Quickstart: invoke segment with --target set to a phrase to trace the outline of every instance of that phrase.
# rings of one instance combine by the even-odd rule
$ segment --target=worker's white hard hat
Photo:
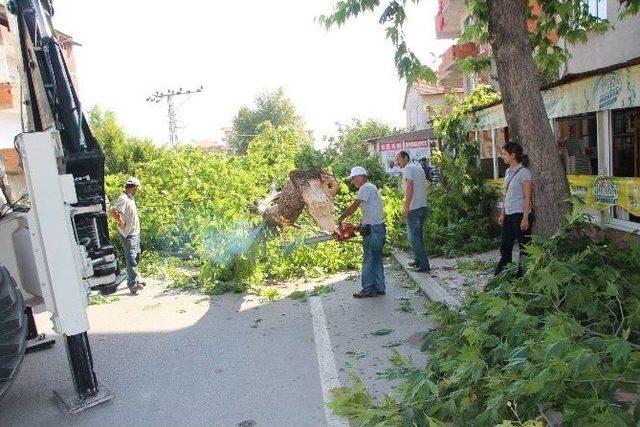
[[[356,176],[360,176],[361,175],[366,176],[368,175],[367,171],[364,167],[358,166],[354,166],[356,167],[352,167],[350,174],[347,178],[350,179]]]
[[[131,185],[140,186],[140,180],[134,177],[130,177],[127,181],[125,185]]]

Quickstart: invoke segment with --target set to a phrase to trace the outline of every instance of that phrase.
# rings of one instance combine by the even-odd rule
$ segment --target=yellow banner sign
[[[604,177],[581,175],[568,175],[571,194],[579,198],[584,201],[586,205],[601,209],[614,205],[618,206],[630,213],[636,216],[640,216],[640,178]],[[503,185],[503,179],[489,179],[488,183],[502,189]]]
[[[600,208],[604,208],[610,205],[616,205],[636,216],[640,216],[640,178],[603,177],[579,175],[568,175],[571,194],[576,196],[583,200],[586,205]]]

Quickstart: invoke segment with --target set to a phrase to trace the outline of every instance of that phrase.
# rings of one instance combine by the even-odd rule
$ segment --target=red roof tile
[[[417,91],[421,95],[433,95],[444,94],[448,93],[452,91],[455,93],[462,93],[464,89],[460,88],[455,88],[445,87],[438,85],[433,85],[428,83],[424,81],[419,81],[413,84]]]
[[[0,149],[0,158],[4,165],[5,169],[7,173],[19,171],[21,169],[20,158],[18,152],[13,148],[7,148],[5,149]]]

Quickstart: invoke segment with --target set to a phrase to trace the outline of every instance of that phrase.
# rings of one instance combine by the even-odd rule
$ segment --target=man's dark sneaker
[[[375,292],[374,292],[363,290],[360,291],[355,293],[353,293],[353,297],[356,298],[369,298],[378,296],[379,295]]]
[[[384,291],[376,291],[376,293],[377,295],[382,296],[386,295],[386,292]]]
[[[432,269],[430,268],[426,269],[417,267],[411,270],[422,273],[431,273]]]
[[[418,262],[414,260],[414,261],[409,262],[408,265],[411,267],[418,267]]]
[[[131,295],[137,295],[137,292],[143,289],[143,286],[139,285],[140,284],[135,284],[134,286],[130,288],[130,291]]]
[[[138,281],[137,284],[139,286],[143,288],[146,286],[146,282],[142,281]]]

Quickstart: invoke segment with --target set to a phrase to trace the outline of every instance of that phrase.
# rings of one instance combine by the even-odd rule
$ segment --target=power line
[[[180,87],[177,91],[175,90],[169,89],[165,92],[156,91],[154,94],[146,98],[146,102],[159,103],[166,97],[168,109],[169,144],[173,145],[178,142],[177,125],[177,115],[173,97],[184,95],[188,95],[202,92],[204,89],[202,85],[199,88],[191,90],[184,90]]]

